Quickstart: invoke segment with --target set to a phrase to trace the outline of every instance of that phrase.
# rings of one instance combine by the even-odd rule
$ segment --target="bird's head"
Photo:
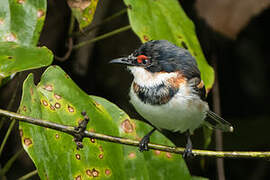
[[[110,63],[115,63],[120,64],[127,65],[129,70],[131,71],[135,79],[135,81],[138,80],[142,82],[149,79],[154,78],[153,81],[159,82],[180,73],[186,77],[191,73],[197,72],[199,76],[200,74],[196,62],[189,52],[185,49],[179,47],[171,43],[166,40],[153,40],[145,43],[141,45],[141,46],[128,56],[112,60]],[[189,68],[194,67],[193,70]]]

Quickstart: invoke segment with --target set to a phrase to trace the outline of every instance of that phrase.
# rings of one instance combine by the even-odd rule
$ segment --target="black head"
[[[112,63],[116,63],[125,64],[129,66],[137,66],[142,67],[149,71],[153,73],[156,72],[171,72],[180,71],[187,76],[191,73],[200,75],[195,59],[192,56],[187,50],[179,47],[171,43],[166,40],[153,40],[147,42],[143,44],[131,54],[127,57],[116,59],[109,62]]]

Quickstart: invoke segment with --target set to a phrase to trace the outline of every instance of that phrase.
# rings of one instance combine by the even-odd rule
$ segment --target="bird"
[[[128,69],[134,77],[130,87],[129,98],[130,96],[130,102],[138,113],[154,128],[142,138],[139,143],[139,147],[140,151],[147,151],[151,134],[157,130],[161,131],[166,130],[173,132],[186,133],[187,141],[183,156],[188,157],[192,156],[192,147],[191,136],[197,128],[205,125],[211,128],[215,128],[227,132],[233,132],[233,126],[215,113],[210,110],[206,98],[206,91],[204,83],[201,78],[201,74],[195,59],[187,49],[179,47],[172,43],[166,40],[151,40],[143,44],[128,56],[111,60],[109,63],[126,65]]]

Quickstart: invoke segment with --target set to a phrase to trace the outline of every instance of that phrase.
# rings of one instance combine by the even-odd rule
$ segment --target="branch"
[[[63,57],[59,57],[55,55],[54,56],[55,59],[63,62],[63,61],[67,60],[70,56],[72,51],[73,45],[73,41],[72,37],[69,37],[68,40],[68,49],[64,56]]]
[[[131,27],[132,26],[128,25],[126,26],[125,26],[110,32],[99,36],[93,39],[92,39],[85,41],[73,46],[73,49],[77,49],[83,46],[90,44],[99,40],[101,40],[114,35],[127,30],[131,29]]]
[[[79,135],[83,135],[83,137],[89,138],[93,138],[109,142],[113,142],[115,143],[133,146],[137,146],[139,145],[139,141],[134,140],[130,139],[112,136],[103,134],[86,131],[82,132],[82,133],[77,130],[76,129],[75,131],[76,127],[63,125],[44,120],[26,116],[19,114],[0,109],[0,115],[7,116],[20,121],[25,122],[44,127],[60,131],[71,135],[75,137]],[[251,152],[237,151],[217,151],[203,150],[199,150],[193,149],[195,150],[192,150],[194,156],[204,156],[216,158],[245,158],[256,159],[261,158],[266,159],[270,159],[270,152]],[[183,154],[185,149],[186,148],[179,147],[175,147],[167,146],[156,144],[149,143],[149,149],[159,150],[162,151],[179,154]]]
[[[109,22],[114,19],[127,12],[127,8],[126,8],[122,10],[121,10],[118,12],[109,17],[108,17],[101,22],[97,23],[98,24],[92,25],[90,26],[85,28],[82,32],[78,31],[80,32],[76,32],[72,33],[72,36],[75,36],[86,35],[86,33],[88,33],[97,28],[101,26],[102,25],[107,24],[105,23]]]

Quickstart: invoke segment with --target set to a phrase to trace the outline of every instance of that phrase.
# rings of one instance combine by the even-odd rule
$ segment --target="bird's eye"
[[[148,57],[144,55],[139,55],[138,57],[137,55],[137,60],[138,64],[144,64],[144,65],[148,63],[149,61]]]

